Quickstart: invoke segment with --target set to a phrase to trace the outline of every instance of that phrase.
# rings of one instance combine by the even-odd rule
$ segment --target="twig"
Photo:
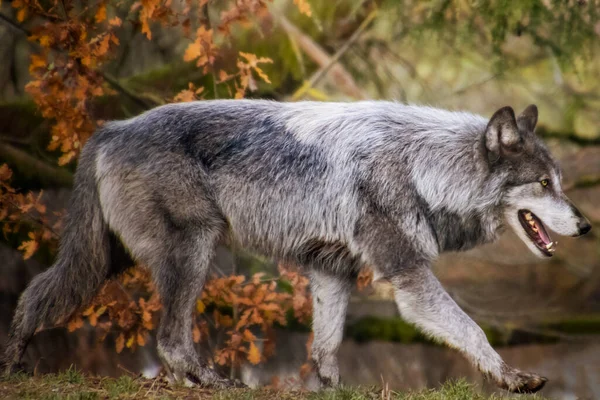
[[[121,85],[115,78],[111,76],[107,73],[100,71],[99,72],[106,82],[107,82],[116,90],[120,93],[128,97],[137,105],[143,109],[148,109],[158,104],[148,104],[146,100],[136,95],[130,90]]]
[[[600,175],[596,176],[584,177],[569,184],[564,186],[563,189],[565,191],[570,191],[576,189],[593,187],[599,185],[600,185]]]
[[[0,154],[4,160],[10,160],[16,164],[24,165],[28,168],[34,169],[40,178],[42,178],[48,182],[52,182],[56,185],[65,186],[72,186],[73,180],[73,176],[71,173],[64,169],[57,168],[47,163],[36,158],[24,151],[7,143],[2,143],[0,140]]]
[[[152,390],[153,389],[155,384],[156,384],[156,381],[160,378],[156,377],[153,380],[153,382],[151,386],[150,387],[147,392],[146,392],[144,397],[147,398],[149,394]]]
[[[600,145],[600,137],[591,138],[583,137],[578,136],[573,133],[564,133],[556,131],[552,131],[542,126],[541,126],[536,129],[536,133],[540,136],[544,138],[554,138],[558,139],[567,140],[577,144],[581,146],[587,146]]]
[[[376,40],[375,43],[376,48],[381,49],[391,56],[403,66],[410,76],[422,89],[426,99],[432,98],[432,91],[428,84],[419,74],[415,66],[408,60],[390,48],[388,42]],[[398,37],[400,38],[404,37],[407,32],[403,30]]]
[[[289,36],[295,40],[300,48],[317,64],[321,67],[327,66],[330,62],[331,56],[318,44],[314,40],[304,33],[283,16],[272,13],[277,18],[280,25]],[[366,97],[362,90],[358,87],[350,73],[338,62],[331,65],[331,71],[329,75],[342,91],[347,95],[352,97],[361,99]]]
[[[8,26],[15,30],[19,33],[24,34],[29,37],[31,34],[28,30],[13,20],[1,13],[0,14],[0,20],[4,21]]]
[[[309,80],[306,84],[305,84],[293,94],[292,99],[296,100],[302,96],[311,88],[317,85],[318,83],[346,52],[358,39],[377,15],[378,12],[376,8],[367,16],[351,36],[333,56],[329,59],[328,63],[316,72]]]
[[[137,377],[138,375],[136,374],[124,367],[120,364],[118,364],[117,367],[122,370],[129,374],[133,377]]]
[[[274,278],[268,278],[263,280],[259,280],[258,284],[267,283],[276,282],[280,281],[282,277],[276,277]],[[243,287],[253,283],[252,280],[250,280],[246,282],[240,285]]]
[[[217,79],[216,72],[214,64],[214,62],[210,62],[210,67],[212,76],[213,84],[213,90],[214,94],[213,95],[214,99],[218,99],[219,98],[217,90]],[[205,22],[207,29],[211,30],[211,22],[208,7],[208,1],[207,3],[203,5],[202,10],[204,16]]]
[[[485,78],[479,81],[469,84],[458,89],[449,94],[438,99],[438,101],[444,100],[451,97],[455,96],[460,95],[472,89],[477,87],[482,86],[494,80],[503,74],[499,73],[496,73]]]
[[[39,225],[48,230],[51,234],[57,238],[61,237],[49,226],[39,219],[34,217],[27,212],[21,214],[30,220],[30,221],[35,223]],[[20,210],[20,206],[12,201],[10,200],[2,200],[17,209]]]

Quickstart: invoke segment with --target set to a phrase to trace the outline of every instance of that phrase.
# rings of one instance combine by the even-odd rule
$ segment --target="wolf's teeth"
[[[534,221],[532,219],[530,222],[529,220],[529,225],[530,225],[532,230],[537,233],[538,231],[538,229]]]
[[[551,250],[553,250],[553,247],[555,243],[553,242],[551,242],[546,245],[546,249]]]
[[[528,221],[532,220],[532,218],[531,213],[526,213],[525,215],[525,219]]]

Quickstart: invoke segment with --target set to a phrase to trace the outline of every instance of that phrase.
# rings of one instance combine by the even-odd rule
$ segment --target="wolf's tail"
[[[51,326],[64,321],[94,296],[111,273],[111,235],[102,214],[96,181],[96,148],[92,138],[82,151],[74,181],[74,187],[56,262],[47,270],[35,276],[21,296],[16,309],[10,331],[3,361],[5,372],[9,373],[15,370],[21,359],[28,343],[36,331],[43,326]]]

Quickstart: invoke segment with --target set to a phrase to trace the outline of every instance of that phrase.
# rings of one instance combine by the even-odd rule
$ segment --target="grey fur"
[[[560,187],[560,172],[545,146],[533,133],[538,111],[533,105],[517,118],[511,108],[500,109],[489,121],[477,115],[385,102],[334,103],[284,103],[245,100],[199,102],[161,106],[130,120],[108,123],[89,140],[81,155],[68,222],[55,266],[34,279],[19,301],[6,353],[6,371],[12,371],[20,360],[28,340],[40,326],[64,319],[92,297],[104,280],[118,271],[112,266],[118,244],[110,239],[113,231],[134,258],[150,266],[165,307],[158,335],[159,353],[174,377],[202,385],[228,386],[195,353],[191,336],[192,301],[201,291],[216,245],[229,239],[263,254],[304,265],[310,272],[315,304],[313,357],[323,385],[339,383],[336,355],[341,339],[351,280],[363,265],[373,266],[377,278],[389,279],[395,286],[397,304],[402,315],[431,335],[462,351],[484,374],[511,391],[535,391],[542,387],[546,379],[507,367],[486,340],[481,330],[450,298],[428,268],[442,251],[464,250],[494,240],[507,222],[518,231],[523,231],[515,216],[524,204],[561,234],[579,234],[589,224],[564,196]],[[540,189],[539,180],[552,179],[552,187]]]

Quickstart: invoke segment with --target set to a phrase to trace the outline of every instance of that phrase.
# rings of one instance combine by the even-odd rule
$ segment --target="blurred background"
[[[540,108],[538,131],[563,166],[565,191],[597,228],[582,238],[560,238],[557,253],[551,260],[539,260],[509,231],[496,243],[465,253],[444,255],[435,265],[435,273],[460,306],[484,328],[490,340],[510,365],[542,374],[551,380],[542,394],[555,398],[600,398],[600,120],[600,2],[540,0],[510,1],[433,0],[427,1],[273,0],[210,1],[206,0],[37,1],[15,0],[0,3],[0,226],[0,344],[5,341],[13,309],[28,280],[52,264],[80,147],[102,121],[130,117],[164,103],[219,98],[263,98],[284,101],[316,100],[323,101],[391,100],[473,112],[489,117],[496,109],[509,104],[518,112],[533,102]],[[116,376],[129,372],[153,377],[161,371],[152,334],[161,306],[151,308],[151,319],[143,314],[153,291],[148,277],[136,271],[104,291],[93,307],[59,327],[46,329],[36,336],[25,357],[26,366],[35,373],[53,372],[74,365],[89,373]],[[395,389],[435,388],[449,378],[465,377],[493,391],[457,352],[428,341],[398,317],[389,286],[370,283],[366,272],[352,298],[340,360],[342,380],[347,384],[388,384]],[[290,288],[280,282],[274,290],[297,298],[283,321],[256,330],[256,334],[268,334],[269,341],[259,342],[261,360],[215,361],[218,367],[252,385],[311,386],[311,377],[305,370],[310,322],[298,316],[310,303],[297,293],[302,283],[294,277]],[[206,294],[199,303],[198,343],[209,357],[232,336],[222,316],[237,318],[237,306],[225,307]],[[277,260],[266,260],[238,249],[221,249],[214,266],[220,278],[233,275],[277,277]],[[250,340],[247,347],[235,350],[250,355]],[[124,322],[127,311],[139,316]],[[262,343],[272,343],[275,348],[268,351]]]

